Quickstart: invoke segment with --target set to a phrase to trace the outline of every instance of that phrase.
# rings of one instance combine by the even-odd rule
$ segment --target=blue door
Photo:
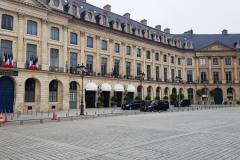
[[[0,112],[11,112],[12,114],[13,110],[14,96],[14,83],[12,79],[8,77],[5,76],[0,78]]]
[[[215,104],[222,104],[223,102],[223,94],[222,89],[218,88],[215,89],[215,93],[214,100]]]

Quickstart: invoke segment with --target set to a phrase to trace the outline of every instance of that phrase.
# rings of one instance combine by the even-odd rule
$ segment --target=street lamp
[[[178,102],[178,106],[180,109],[180,83],[182,79],[180,76],[177,76],[175,77],[178,83],[179,89]]]
[[[143,98],[142,87],[142,81],[144,80],[145,76],[144,72],[140,72],[138,76],[139,76],[140,83],[141,89],[141,98]]]
[[[81,66],[79,66],[79,63],[76,68],[77,68],[77,72],[82,78],[82,92],[81,96],[80,111],[80,115],[84,115],[84,111],[83,98],[83,80],[84,76],[88,73],[88,67],[85,67],[83,64],[83,62]]]

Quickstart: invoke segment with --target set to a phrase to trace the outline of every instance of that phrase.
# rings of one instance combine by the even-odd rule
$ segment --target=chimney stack
[[[228,30],[224,29],[222,32],[223,36],[224,35],[228,34]]]
[[[112,12],[111,11],[111,5],[108,4],[103,7],[106,11]]]
[[[81,0],[84,2],[86,2],[86,0]]]
[[[193,30],[191,30],[193,29],[189,30],[183,33],[186,34],[193,34]]]
[[[156,29],[160,31],[161,31],[161,25],[156,25],[155,28]]]
[[[130,13],[126,13],[123,15],[125,18],[129,18],[130,20]]]
[[[139,22],[145,25],[147,25],[147,21],[148,20],[144,19]]]
[[[164,31],[165,33],[170,34],[170,29],[169,28],[165,28]]]

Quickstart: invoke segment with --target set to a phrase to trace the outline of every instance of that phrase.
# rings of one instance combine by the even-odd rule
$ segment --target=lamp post
[[[175,77],[178,83],[179,89],[178,102],[178,106],[180,109],[180,83],[182,79],[180,76],[177,76]]]
[[[84,76],[88,73],[88,67],[85,67],[83,64],[83,62],[81,66],[79,66],[79,63],[76,68],[77,68],[77,72],[82,78],[82,91],[81,96],[80,111],[80,115],[84,115],[84,111],[83,98],[83,80]]]
[[[142,81],[144,80],[145,76],[144,72],[140,72],[138,76],[139,76],[140,83],[141,89],[141,98],[143,98],[142,87]]]

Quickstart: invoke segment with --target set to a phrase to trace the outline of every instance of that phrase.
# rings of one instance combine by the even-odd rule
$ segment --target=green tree
[[[178,98],[176,93],[172,93],[170,96],[170,100],[173,101],[177,101],[177,97]]]
[[[200,90],[196,90],[196,95],[199,97],[201,97],[203,93],[202,90],[198,89]]]

